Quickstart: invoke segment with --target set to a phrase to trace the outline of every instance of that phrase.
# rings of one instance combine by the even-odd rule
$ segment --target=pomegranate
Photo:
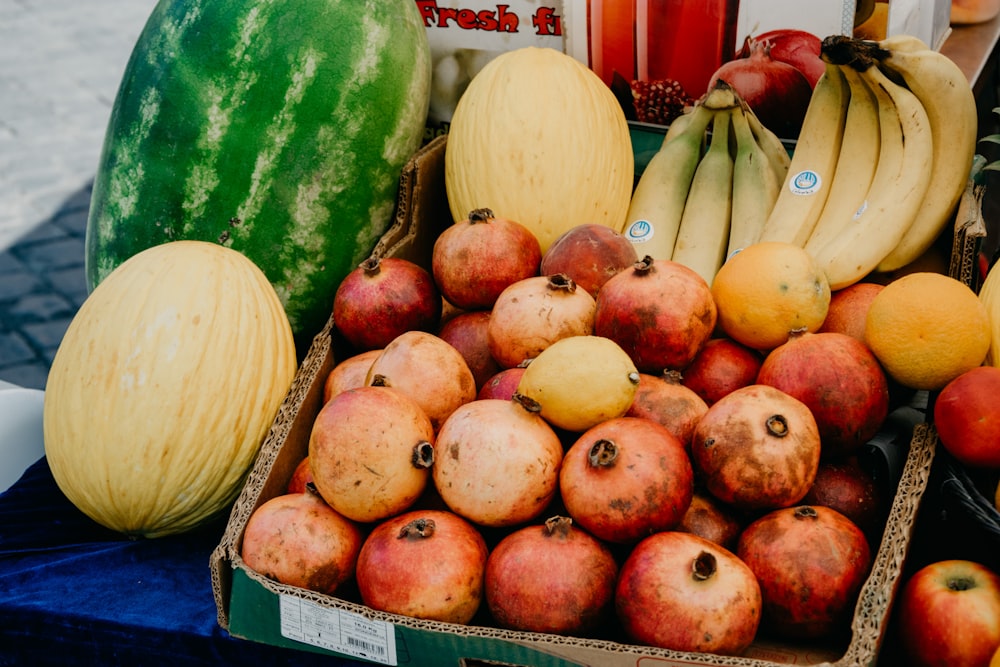
[[[807,406],[797,399],[771,386],[755,384],[734,391],[712,405],[696,426],[691,447],[691,457],[707,490],[718,499],[741,510],[764,510],[790,506],[799,502],[813,484],[820,459],[820,437],[816,422]]]
[[[828,507],[802,505],[771,511],[749,524],[742,533],[737,546],[737,554],[752,570],[760,584],[763,600],[762,628],[780,637],[799,639],[812,639],[843,635],[848,632],[858,594],[871,566],[869,545],[862,531],[846,517]]]
[[[437,335],[453,346],[461,353],[474,377],[477,389],[482,387],[488,379],[501,370],[499,365],[490,353],[487,334],[487,329],[490,317],[490,311],[470,311],[457,314],[442,325]]]
[[[722,64],[712,76],[707,89],[711,90],[719,80],[727,82],[751,108],[763,125],[780,137],[787,139],[797,139],[812,93],[812,86],[806,76],[796,67],[776,59],[772,56],[770,43],[758,40],[751,42],[749,56],[734,59]]]
[[[603,422],[587,430],[566,450],[559,478],[561,498],[567,511],[576,523],[600,539],[619,544],[634,543],[653,533],[672,528],[679,524],[690,505],[693,493],[693,469],[682,443],[661,424],[647,419],[632,417],[620,417]]]
[[[570,517],[552,516],[541,525],[522,527],[507,535],[494,547],[487,560],[485,575],[485,598],[489,609],[499,626],[517,630],[587,636],[612,619],[614,589],[618,572],[617,562],[607,546],[586,532],[573,526]]]
[[[855,453],[878,432],[889,412],[889,387],[886,375],[877,359],[865,344],[846,334],[793,331],[786,342],[770,352],[763,362],[756,383],[775,387],[803,402],[812,412],[819,430],[824,458],[835,458]]]
[[[696,489],[689,507],[677,528],[678,530],[695,534],[730,550],[734,549],[743,526],[741,521],[731,508],[721,503],[710,494],[699,489]]]
[[[622,565],[615,593],[616,612],[628,636],[640,643],[674,650],[732,655],[741,654],[754,640],[760,623],[762,607],[761,589],[749,568],[731,552],[714,543],[693,534],[675,531],[666,531],[649,536],[637,544]]]
[[[693,270],[679,263],[668,260],[655,260],[647,256],[628,269],[622,271],[606,282],[598,294],[594,319],[594,334],[612,339],[628,353],[641,373],[658,375],[669,369],[682,370],[692,361],[712,334],[716,323],[717,310],[707,283]]]
[[[506,287],[522,279],[537,275],[542,256],[539,241],[529,229],[516,221],[496,217],[489,208],[472,210],[466,219],[449,226],[437,237],[432,250],[432,273],[440,291],[451,304],[466,310],[489,310]]]
[[[477,394],[477,399],[485,399],[489,398],[496,399],[510,400],[516,391],[525,370],[526,364],[506,369],[500,370],[485,382]]]
[[[289,480],[286,490],[287,493],[303,493],[307,491],[307,487],[313,480],[311,468],[308,455],[302,458],[296,466]]]
[[[461,405],[475,399],[477,392],[475,378],[461,353],[453,346],[434,334],[420,331],[408,331],[398,336],[386,345],[381,354],[373,361],[366,379],[366,385],[391,387],[405,394],[414,400],[428,416],[436,431],[448,415]]]
[[[508,401],[497,399],[475,400],[460,407],[444,422],[438,434],[435,449],[438,453],[432,471],[434,485],[443,500],[453,512],[481,526],[507,527],[528,521],[542,514],[556,493],[563,450],[559,437],[537,412],[537,405],[519,397]]]
[[[867,314],[872,300],[884,288],[883,284],[871,282],[859,282],[832,292],[826,318],[816,333],[836,332],[849,335],[864,343],[864,333]]]
[[[357,351],[382,348],[401,333],[411,330],[433,331],[437,329],[442,309],[441,296],[431,274],[420,266],[406,259],[373,256],[363,262],[343,279],[335,292],[332,313],[335,329]]]
[[[347,389],[364,386],[369,369],[383,349],[379,348],[362,352],[349,357],[337,363],[330,372],[324,382],[324,404],[337,394]]]
[[[791,65],[800,71],[814,88],[816,83],[825,71],[825,65],[820,56],[822,40],[815,34],[800,29],[782,28],[769,31],[746,39],[738,57],[750,57],[753,43],[769,44],[771,57],[775,60]]]
[[[363,603],[373,609],[419,618],[466,625],[474,616],[482,603],[485,566],[488,553],[485,540],[476,528],[460,517],[448,511],[422,510],[408,512],[388,519],[375,526],[362,545],[357,560],[356,579]]]
[[[708,409],[707,403],[692,390],[681,383],[681,374],[677,371],[667,371],[661,376],[640,374],[640,380],[632,403],[625,416],[646,418],[657,422],[666,427],[684,446],[686,451],[690,451],[690,445],[695,426],[702,416]]]
[[[543,255],[539,271],[544,275],[564,273],[595,298],[601,286],[611,277],[633,265],[638,259],[634,244],[624,235],[608,226],[594,223],[586,223],[570,228],[557,238]]]
[[[521,280],[509,286],[501,293],[493,307],[487,331],[489,348],[493,357],[502,368],[513,367],[536,356],[555,341],[569,336],[593,334],[595,300],[586,290],[578,288],[575,282],[565,274],[555,274],[551,276],[537,276]]]
[[[241,548],[241,556],[249,568],[278,582],[331,595],[343,584],[354,576],[357,557],[362,544],[362,534],[355,524],[334,510],[312,491],[274,496],[254,510],[247,522]]]
[[[838,461],[821,461],[814,483],[802,500],[802,504],[825,506],[838,511],[860,527],[869,538],[870,543],[875,543],[884,527],[885,511],[881,492],[872,473],[860,465],[856,457],[851,456]]]
[[[394,389],[366,386],[342,392],[321,408],[312,427],[308,449],[308,455],[314,483],[321,496],[337,511],[355,521],[372,522],[397,514],[412,505],[427,485],[433,460],[433,428],[430,420],[414,399]]]
[[[760,353],[730,338],[711,338],[682,373],[681,383],[695,392],[710,406],[723,396],[738,388],[755,383],[758,372],[763,360]]]

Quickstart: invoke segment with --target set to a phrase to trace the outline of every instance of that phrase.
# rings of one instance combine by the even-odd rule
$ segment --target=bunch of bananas
[[[977,129],[977,105],[967,78],[954,62],[913,36],[899,35],[876,43],[837,35],[824,39],[821,53],[828,69],[815,88],[783,187],[759,238],[794,243],[806,248],[825,270],[832,289],[840,289],[860,280],[873,271],[891,272],[919,258],[934,242],[952,218],[968,179],[975,153]]]
[[[816,85],[791,158],[779,139],[760,123],[737,94],[722,82],[670,127],[662,146],[638,180],[625,229],[641,255],[677,260],[698,271],[710,283],[727,254],[756,241],[782,241],[805,247],[825,270],[832,289],[842,289],[874,271],[889,272],[909,264],[930,248],[952,218],[972,168],[978,131],[976,101],[966,76],[954,62],[913,36],[902,35],[875,42],[837,35],[824,39],[821,54],[827,69]]]
[[[670,126],[661,147],[646,166],[633,193],[627,218],[626,234],[633,242],[640,256],[674,260],[695,270],[710,283],[727,256],[735,250],[756,241],[776,201],[790,165],[789,153],[777,136],[763,125],[735,90],[721,79],[713,88]]]

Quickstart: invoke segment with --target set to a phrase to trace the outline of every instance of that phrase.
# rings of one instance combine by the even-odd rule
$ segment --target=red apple
[[[897,602],[898,626],[903,649],[914,667],[987,665],[1000,645],[1000,577],[988,567],[973,561],[954,559],[933,562],[916,571],[905,583]]]
[[[637,251],[631,241],[624,235],[606,226],[594,223],[585,223],[569,229],[556,239],[543,255],[539,271],[543,275],[566,273],[580,286],[596,298],[598,290],[609,278],[638,261]]]
[[[1000,368],[989,366],[981,366],[963,373],[945,386],[940,392],[934,403],[934,420],[940,442],[948,452],[963,464],[973,468],[1000,469],[1000,407],[997,403],[997,397],[1000,393]]]

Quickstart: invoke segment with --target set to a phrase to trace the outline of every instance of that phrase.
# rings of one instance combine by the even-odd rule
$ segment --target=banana
[[[786,179],[791,159],[789,152],[779,137],[772,131],[763,125],[757,116],[750,107],[744,104],[747,120],[755,138],[767,156],[775,174],[779,189]]]
[[[840,153],[830,186],[829,195],[818,220],[804,247],[812,255],[852,224],[852,220],[865,200],[874,177],[879,156],[880,140],[879,106],[874,94],[859,73],[850,64],[841,67],[850,89],[850,99]]]
[[[815,253],[815,258],[826,273],[832,290],[840,289],[858,281],[874,269],[907,232],[917,213],[924,192],[929,185],[933,160],[933,147],[928,116],[918,98],[905,87],[893,83],[873,62],[860,73],[874,93],[879,104],[880,149],[876,171],[864,203],[850,226]]]
[[[704,149],[705,133],[714,116],[714,112],[698,104],[690,113],[683,129],[673,137],[667,140],[650,160],[640,177],[632,196],[625,223],[624,234],[634,245],[639,257],[650,256],[656,259],[670,259],[691,183]]]
[[[933,146],[932,186],[923,195],[918,212],[910,228],[900,242],[877,266],[878,271],[893,271],[913,261],[930,247],[953,218],[954,212],[965,188],[976,150],[978,127],[978,115],[975,96],[967,77],[950,58],[932,49],[910,50],[903,48],[889,48],[888,55],[879,65],[898,74],[924,107],[928,115]],[[902,41],[894,38],[881,43],[893,44]]]
[[[731,112],[736,145],[732,181],[732,207],[729,237],[726,256],[757,241],[778,195],[781,184],[766,153],[752,132],[748,117],[751,112],[745,102]]]
[[[814,88],[795,149],[792,155],[786,178],[770,215],[761,234],[761,241],[781,241],[803,246],[817,221],[829,193],[829,183],[836,167],[849,100],[849,92],[845,79],[838,66],[827,63],[827,68]]]
[[[683,212],[672,256],[672,260],[693,269],[710,285],[726,257],[732,206],[734,161],[729,148],[730,123],[733,109],[720,109],[715,112],[710,145],[697,167]]]

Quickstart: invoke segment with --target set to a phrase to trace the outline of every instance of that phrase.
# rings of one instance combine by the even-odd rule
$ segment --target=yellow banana
[[[744,103],[732,111],[732,124],[736,145],[732,181],[732,207],[729,237],[726,256],[757,241],[777,197],[781,185],[765,151],[754,136],[748,119],[749,107]]]
[[[819,217],[829,192],[829,187],[837,162],[849,100],[849,92],[845,79],[838,66],[828,63],[826,70],[815,86],[790,163],[787,175],[773,209],[761,235],[761,241],[781,241],[803,246]]]
[[[880,136],[879,107],[874,94],[859,73],[851,65],[842,65],[842,70],[850,89],[850,99],[840,153],[830,186],[829,195],[819,218],[805,245],[805,249],[814,255],[825,245],[851,225],[854,217],[864,202],[873,180],[878,162],[880,147]]]
[[[672,256],[673,260],[695,270],[710,286],[715,275],[725,259],[732,208],[732,195],[734,163],[729,147],[730,121],[734,109],[723,109],[715,111],[710,145],[697,167],[683,212]]]
[[[680,223],[682,214],[694,174],[703,153],[706,129],[714,116],[714,112],[698,104],[690,113],[683,129],[671,139],[667,140],[650,160],[640,177],[632,196],[625,223],[624,233],[633,243],[640,258],[648,255],[656,259],[670,259]]]
[[[917,259],[932,245],[953,218],[954,211],[964,190],[975,154],[978,130],[978,115],[975,96],[967,77],[949,57],[931,49],[909,50],[890,48],[881,66],[898,74],[924,107],[928,116],[933,144],[932,185],[923,195],[918,212],[910,228],[900,242],[877,266],[878,271],[893,271]]]
[[[772,131],[761,123],[759,119],[749,106],[744,105],[747,119],[753,134],[758,143],[764,151],[775,174],[779,189],[786,179],[790,164],[791,156],[781,139]]]
[[[902,33],[890,36],[877,43],[880,48],[892,51],[913,52],[928,50],[930,47],[920,38],[910,34]]]
[[[909,89],[892,82],[876,65],[872,64],[862,71],[862,75],[876,96],[879,105],[880,151],[875,175],[865,201],[850,226],[815,253],[816,260],[825,271],[832,290],[840,289],[858,281],[874,269],[877,265],[899,242],[906,233],[915,217],[923,195],[930,181],[933,151],[929,120],[922,104]]]
[[[676,136],[680,134],[690,121],[693,115],[694,107],[691,107],[671,122],[666,131],[664,137],[664,143],[668,142]]]

